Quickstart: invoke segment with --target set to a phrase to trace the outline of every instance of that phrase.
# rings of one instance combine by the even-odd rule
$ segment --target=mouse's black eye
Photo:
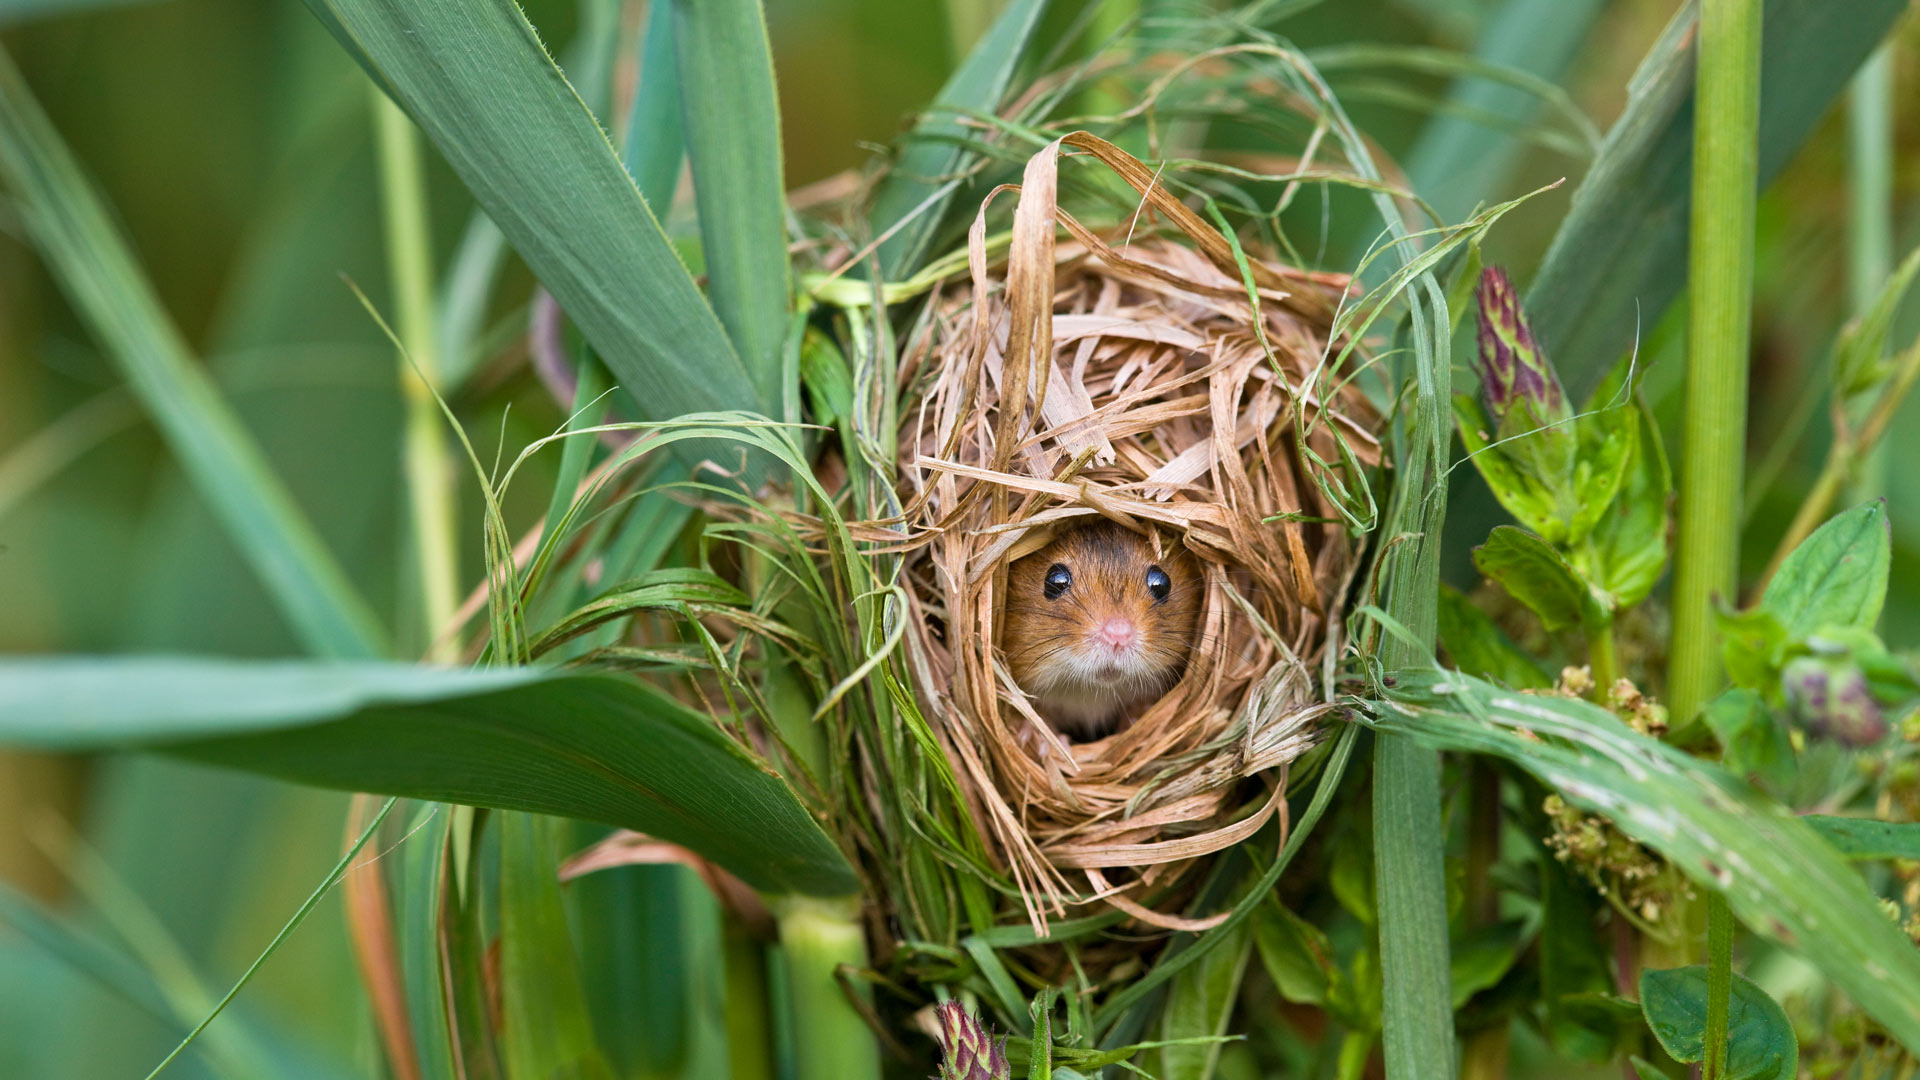
[[[1072,584],[1072,573],[1064,564],[1057,563],[1050,566],[1044,580],[1044,595],[1049,600],[1056,599],[1068,590]]]
[[[1154,565],[1149,567],[1146,573],[1146,584],[1149,592],[1156,602],[1166,600],[1171,590],[1171,578],[1160,566]]]

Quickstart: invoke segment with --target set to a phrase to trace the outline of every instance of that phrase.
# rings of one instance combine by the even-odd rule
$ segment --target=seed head
[[[936,1011],[939,1027],[937,1038],[942,1052],[942,1064],[937,1080],[1010,1080],[1011,1068],[1005,1053],[1006,1036],[993,1037],[989,1028],[956,1001],[950,1000],[939,1005]]]
[[[1503,431],[1503,435],[1561,422],[1571,417],[1558,376],[1533,337],[1513,284],[1499,267],[1488,267],[1483,271],[1477,292],[1479,319],[1479,378],[1483,408],[1498,427],[1505,429],[1517,411],[1531,414],[1517,418],[1530,422],[1514,431]]]

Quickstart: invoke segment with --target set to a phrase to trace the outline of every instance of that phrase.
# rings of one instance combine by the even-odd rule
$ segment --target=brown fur
[[[1015,561],[1009,572],[1003,644],[1014,680],[1033,697],[1037,708],[1057,729],[1092,736],[1104,735],[1175,685],[1187,663],[1202,606],[1203,580],[1196,559],[1162,533],[1146,538],[1112,522],[1102,521],[1063,533],[1041,550]],[[1114,614],[1127,616],[1139,630],[1143,646],[1120,680],[1089,679],[1075,668],[1075,656],[1097,627]],[[1054,563],[1068,566],[1074,582],[1062,595],[1050,601],[1043,592],[1047,574]],[[1172,588],[1165,599],[1154,599],[1147,587],[1147,571],[1156,565],[1168,575]]]

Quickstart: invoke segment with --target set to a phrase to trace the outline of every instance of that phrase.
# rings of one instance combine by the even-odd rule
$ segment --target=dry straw
[[[1197,930],[1224,916],[1190,917],[1195,861],[1250,837],[1277,814],[1285,831],[1286,766],[1317,741],[1345,593],[1358,561],[1357,543],[1335,498],[1348,471],[1379,463],[1378,415],[1355,386],[1327,370],[1335,313],[1348,293],[1347,277],[1289,269],[1257,258],[1185,206],[1146,165],[1107,142],[1081,132],[1053,142],[1029,161],[1021,185],[999,188],[983,203],[970,234],[970,281],[952,283],[938,302],[927,344],[904,359],[902,382],[916,388],[902,424],[899,486],[914,544],[905,565],[911,611],[908,649],[921,706],[941,738],[980,832],[1019,889],[1036,930],[1079,905],[1103,901],[1157,927]],[[1200,633],[1183,679],[1126,729],[1098,741],[1074,744],[1051,730],[1015,684],[999,648],[1008,564],[1072,525],[1100,517],[1172,538],[1200,560],[1206,589]],[[1138,216],[1103,237],[1056,204],[1062,151],[1090,154],[1140,192]],[[989,205],[1007,191],[1019,194],[1002,286],[995,287],[984,227]]]

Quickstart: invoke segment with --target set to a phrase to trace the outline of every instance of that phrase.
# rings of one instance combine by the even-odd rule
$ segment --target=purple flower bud
[[[1844,660],[1805,656],[1790,661],[1782,671],[1782,691],[1795,717],[1812,735],[1828,738],[1851,748],[1871,746],[1884,738],[1890,728],[1878,702],[1874,699],[1868,681],[1858,666]]]
[[[956,1001],[950,1000],[938,1005],[936,1010],[939,1026],[937,1038],[943,1057],[938,1080],[1010,1080],[1011,1068],[1005,1053],[1006,1036],[993,1037],[989,1028]]]
[[[1572,416],[1555,371],[1535,341],[1511,281],[1498,266],[1484,269],[1477,289],[1479,358],[1477,371],[1483,408],[1504,437],[1564,421]],[[1510,416],[1519,423],[1509,424]]]

